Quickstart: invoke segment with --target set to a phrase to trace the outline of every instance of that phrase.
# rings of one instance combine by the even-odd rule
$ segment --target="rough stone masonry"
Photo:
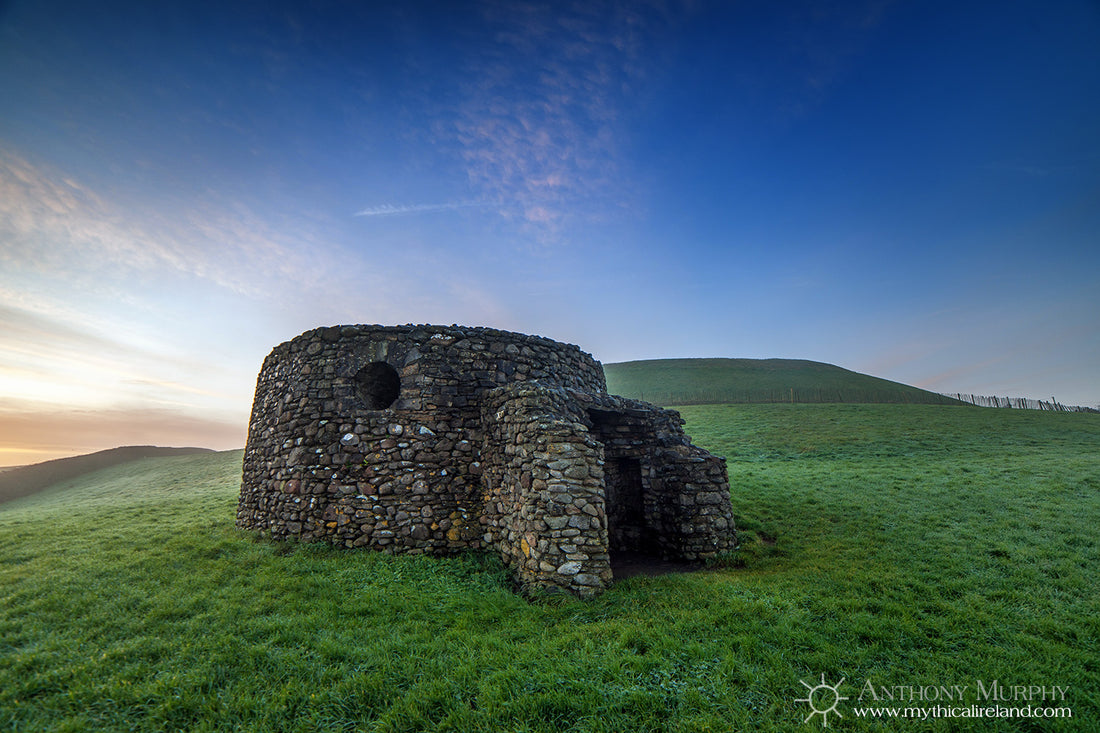
[[[245,453],[237,525],[277,538],[327,542],[388,552],[447,554],[469,549],[496,548],[525,589],[565,590],[580,596],[596,595],[613,582],[612,553],[631,552],[691,561],[707,559],[736,546],[725,460],[690,444],[678,412],[607,394],[602,365],[577,347],[534,336],[475,327],[357,325],[314,329],[276,347],[264,362],[258,378]]]

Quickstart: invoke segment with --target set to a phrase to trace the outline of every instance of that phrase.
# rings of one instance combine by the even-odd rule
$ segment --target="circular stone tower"
[[[348,546],[369,546],[377,549],[440,552],[482,546],[480,472],[481,394],[498,386],[525,381],[588,392],[606,393],[601,364],[577,347],[543,338],[485,328],[369,325],[315,329],[276,347],[266,359],[258,377],[245,454],[237,524],[281,538],[324,539]]]
[[[622,551],[698,561],[735,547],[735,540],[725,460],[691,445],[678,412],[607,394],[601,365],[578,347],[539,337],[484,328],[425,326],[337,326],[310,331],[275,348],[265,361],[258,378],[244,461],[237,525],[273,536],[395,552],[449,553],[482,546],[496,548],[524,586],[593,595],[613,581],[612,554]]]

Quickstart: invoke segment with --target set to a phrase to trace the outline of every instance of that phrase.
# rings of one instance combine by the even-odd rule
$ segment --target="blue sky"
[[[536,333],[580,345],[603,362],[666,357],[787,357],[819,360],[938,391],[1023,396],[1094,406],[1100,398],[1100,51],[1100,10],[1094,2],[1000,3],[466,2],[462,3],[66,2],[9,0],[0,9],[0,466],[134,443],[242,446],[256,373],[270,348],[314,326],[341,323],[461,323]]]

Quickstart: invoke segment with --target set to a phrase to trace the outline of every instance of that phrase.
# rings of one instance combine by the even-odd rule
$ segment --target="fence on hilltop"
[[[1016,397],[1007,397],[987,396],[957,393],[940,393],[945,396],[982,407],[1042,410],[1065,412],[1100,412],[1097,408],[1078,406],[1068,406],[1060,403],[1053,397],[1047,401]]]

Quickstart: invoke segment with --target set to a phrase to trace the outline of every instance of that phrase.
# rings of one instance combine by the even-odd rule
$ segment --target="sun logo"
[[[834,685],[830,685],[825,682],[825,676],[822,672],[820,684],[812,686],[804,681],[799,680],[809,691],[806,698],[794,700],[798,702],[807,702],[812,710],[803,723],[807,723],[816,714],[821,714],[823,722],[823,727],[828,727],[828,714],[833,711],[837,716],[843,717],[837,709],[838,702],[849,699],[839,694],[838,688],[846,679],[842,678]]]

